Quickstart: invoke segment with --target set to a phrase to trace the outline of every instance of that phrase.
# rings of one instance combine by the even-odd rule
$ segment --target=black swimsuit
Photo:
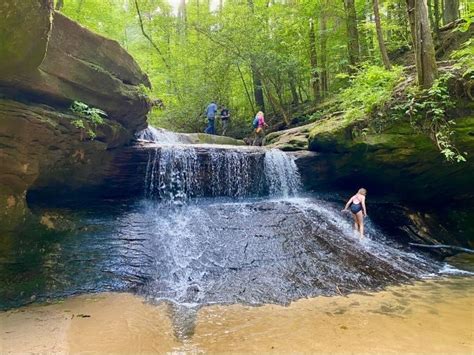
[[[352,203],[352,205],[350,207],[351,212],[354,214],[356,214],[360,212],[361,210],[362,212],[362,204],[360,203]]]

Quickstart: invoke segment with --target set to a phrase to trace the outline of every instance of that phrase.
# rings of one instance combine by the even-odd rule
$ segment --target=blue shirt
[[[209,104],[206,110],[206,114],[208,118],[213,119],[214,119],[218,109],[217,105],[214,103],[210,103],[212,104]]]

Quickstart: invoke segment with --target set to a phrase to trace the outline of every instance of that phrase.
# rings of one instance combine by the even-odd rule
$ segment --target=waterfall
[[[260,148],[239,147],[223,147],[183,145],[162,145],[150,149],[145,175],[145,197],[153,199],[180,201],[195,197],[214,196],[239,197],[258,196],[265,195],[287,197],[295,195],[300,190],[300,177],[293,159],[277,149],[268,150]]]
[[[279,196],[288,197],[296,194],[301,188],[301,182],[299,173],[296,165],[293,159],[283,152],[277,149],[271,149],[265,153],[264,164],[264,170],[265,176],[269,189],[269,194],[275,196],[275,195]]]
[[[181,143],[180,136],[172,132],[162,129],[158,129],[150,125],[145,129],[135,134],[136,139],[145,141],[149,141],[158,143],[163,144],[177,144]]]

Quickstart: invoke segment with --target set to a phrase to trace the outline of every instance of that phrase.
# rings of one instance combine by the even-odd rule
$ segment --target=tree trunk
[[[459,6],[459,0],[445,0],[444,3],[444,10],[443,15],[444,23],[445,25],[450,23],[456,20],[460,17]]]
[[[353,72],[355,68],[354,68],[359,61],[359,42],[357,26],[357,18],[356,13],[355,4],[354,0],[344,0],[344,5],[346,16],[346,20],[348,40],[348,46],[349,62],[350,66],[349,71]]]
[[[429,18],[431,27],[434,28],[434,22],[433,11],[432,0],[427,0],[427,5]]]
[[[253,82],[255,102],[258,110],[265,111],[264,96],[262,82],[256,63],[255,59],[251,58],[251,68]],[[247,4],[253,16],[254,13],[254,5],[253,0],[247,0]]]
[[[320,74],[321,88],[320,93],[322,97],[325,97],[328,90],[328,83],[327,60],[326,52],[327,42],[327,20],[326,16],[327,16],[325,11],[323,11],[320,16],[320,64],[321,70]]]
[[[289,82],[290,90],[292,97],[292,104],[294,105],[298,105],[300,101],[299,100],[297,89],[295,84],[297,81],[293,73],[289,73]]]
[[[417,0],[406,0],[407,8],[408,20],[410,29],[410,33],[412,38],[412,45],[415,50],[416,44],[416,38],[415,33],[416,35],[415,20],[415,1]]]
[[[434,46],[430,28],[426,0],[407,0],[407,8],[413,32],[414,29],[414,43],[416,64],[418,83],[420,86],[426,89],[430,88],[437,76],[437,69]]]
[[[391,66],[390,62],[384,42],[380,19],[379,8],[378,0],[373,0],[373,8],[376,27],[377,37],[380,51],[385,69],[390,70],[391,70]]]
[[[258,72],[254,65],[253,63],[251,68],[252,76],[255,102],[258,110],[263,111],[265,111],[264,95],[262,81]]]
[[[64,0],[57,0],[55,7],[56,12],[57,11],[61,11],[62,7],[63,9],[64,4]]]
[[[320,88],[320,80],[318,72],[317,58],[316,39],[314,26],[314,22],[312,18],[310,18],[309,23],[309,37],[310,53],[311,75],[311,85],[313,92],[314,100],[318,100],[320,97],[319,86]]]
[[[439,0],[433,0],[434,10],[434,30],[438,37],[439,31],[440,17],[440,13]]]
[[[391,24],[392,22],[393,12],[393,8],[391,4],[387,5],[387,23]],[[386,36],[387,42],[390,42],[392,37],[392,30],[389,28],[387,31]]]
[[[247,96],[247,98],[252,109],[252,111],[256,111],[255,110],[254,104],[251,98],[251,96],[247,87],[247,85],[245,79],[241,70],[240,67],[239,63],[237,61],[236,65],[242,82]]]
[[[178,8],[178,16],[177,16],[179,20],[178,23],[179,23],[178,28],[180,34],[184,34],[186,37],[187,31],[187,13],[186,4],[185,0],[180,0]]]
[[[363,21],[363,26],[359,34],[360,36],[360,52],[361,60],[366,60],[369,56],[369,50],[367,34],[367,30],[368,16],[368,12],[371,7],[366,6],[368,5],[367,0],[364,4],[362,17]]]
[[[264,81],[263,82],[265,86],[266,95],[275,113],[279,111],[286,125],[289,126],[290,124],[290,119],[287,112],[286,111],[282,104],[281,100],[277,100],[272,93],[270,88],[268,84]]]

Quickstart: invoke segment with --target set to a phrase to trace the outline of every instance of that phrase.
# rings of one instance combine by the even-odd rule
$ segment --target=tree
[[[454,21],[460,17],[459,6],[459,0],[444,0],[444,7],[443,16],[444,24],[448,24]]]
[[[63,9],[64,4],[64,0],[57,0],[55,7],[56,12],[57,11],[61,11],[62,7]]]
[[[434,14],[434,30],[437,35],[439,34],[439,27],[441,15],[440,14],[440,5],[439,0],[433,0]]]
[[[389,59],[385,45],[383,37],[383,33],[382,31],[379,11],[379,7],[378,0],[373,0],[373,6],[374,16],[376,27],[377,36],[379,47],[381,54],[384,66],[387,70],[390,70],[391,68],[390,60]]]
[[[314,26],[314,22],[313,18],[309,18],[309,38],[310,52],[311,74],[311,86],[313,91],[313,95],[315,100],[319,99],[320,95],[320,80],[318,70],[317,57],[316,38]]]
[[[324,7],[320,15],[320,59],[321,75],[320,73],[321,81],[321,94],[324,98],[328,90],[328,81],[327,58],[327,13]]]
[[[430,28],[426,0],[406,0],[409,20],[412,33],[413,43],[415,51],[415,55],[418,83],[420,86],[426,89],[431,87],[437,76],[437,67],[434,46]]]
[[[265,106],[263,89],[262,80],[259,71],[257,67],[256,61],[252,55],[250,67],[252,73],[252,77],[254,92],[255,103],[258,109],[265,112]],[[247,0],[247,3],[252,15],[254,15],[254,5],[253,0]]]
[[[357,18],[355,4],[354,0],[344,0],[344,5],[346,16],[346,21],[348,41],[348,51],[349,57],[350,71],[353,71],[353,69],[359,61],[360,54],[359,49],[359,39],[357,27]]]

